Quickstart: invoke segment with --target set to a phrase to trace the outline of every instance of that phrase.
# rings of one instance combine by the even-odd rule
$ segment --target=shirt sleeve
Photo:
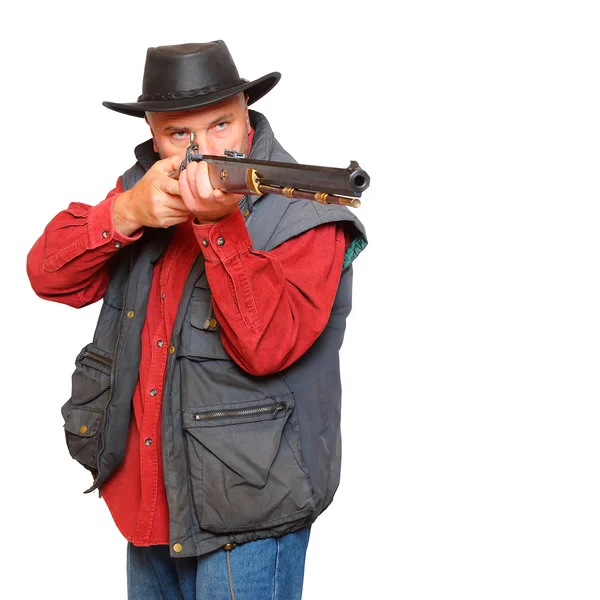
[[[52,219],[30,251],[27,258],[27,273],[33,289],[41,298],[62,303],[79,308],[97,301],[104,295],[109,281],[109,260],[123,248],[137,239],[142,235],[143,229],[130,237],[121,235],[114,229],[113,218],[113,203],[122,190],[120,177],[116,186],[101,203],[95,206],[77,202],[71,204]]]
[[[222,341],[227,352],[242,368],[254,375],[265,375],[285,369],[307,351],[324,329],[328,321],[339,283],[347,241],[343,227],[334,223],[323,224],[285,242],[270,252],[254,250],[241,212],[236,212],[214,225],[194,225],[194,230],[206,262],[206,270],[213,297],[215,313],[222,329]]]

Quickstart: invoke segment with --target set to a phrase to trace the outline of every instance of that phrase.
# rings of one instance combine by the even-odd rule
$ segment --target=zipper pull
[[[211,294],[209,305],[209,308],[208,315],[204,323],[203,328],[206,330],[210,328],[211,324],[211,320],[213,315],[212,296]]]
[[[205,321],[204,322],[203,327],[206,331],[210,328],[214,328],[217,326],[217,322],[215,318],[214,317],[214,313],[212,299],[212,294],[211,296],[209,306],[209,310],[208,315]]]

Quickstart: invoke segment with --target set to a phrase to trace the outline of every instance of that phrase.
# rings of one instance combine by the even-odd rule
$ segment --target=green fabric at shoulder
[[[358,236],[354,238],[346,250],[343,263],[342,270],[344,270],[349,266],[350,266],[355,259],[364,249],[368,243],[366,238],[362,235],[358,235]]]

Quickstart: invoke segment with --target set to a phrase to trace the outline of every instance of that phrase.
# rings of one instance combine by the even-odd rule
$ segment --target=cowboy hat
[[[144,117],[146,112],[161,112],[178,111],[196,108],[217,102],[241,92],[247,92],[249,106],[270,91],[278,82],[281,76],[279,72],[273,72],[253,81],[240,78],[234,61],[224,41],[218,40],[207,43],[192,43],[148,48],[143,78],[142,93],[135,102],[130,103],[102,102],[103,106],[115,111],[137,117]]]

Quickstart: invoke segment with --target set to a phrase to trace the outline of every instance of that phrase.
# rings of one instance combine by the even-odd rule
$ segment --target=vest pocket
[[[110,376],[112,357],[109,353],[89,343],[80,353],[76,360],[76,368],[72,377],[72,396],[62,407],[62,414],[65,421],[64,426],[67,447],[71,456],[89,470],[95,471],[100,438],[98,434],[100,430],[103,412],[109,396]]]
[[[292,393],[248,402],[189,409],[184,412],[184,426],[187,432],[186,440],[193,496],[201,529],[221,533],[261,529],[301,519],[311,515],[314,510],[313,494],[302,458],[297,434],[294,428]]]
[[[224,348],[221,341],[221,328],[216,318],[210,296],[203,297],[195,295],[191,298],[189,314],[191,328],[184,330],[183,339],[183,347],[180,355],[188,356],[197,360],[232,360]]]
[[[73,407],[69,412],[64,426],[67,445],[71,456],[85,466],[91,469],[96,469],[97,449],[97,434],[99,429],[102,413],[84,409],[77,407]]]

